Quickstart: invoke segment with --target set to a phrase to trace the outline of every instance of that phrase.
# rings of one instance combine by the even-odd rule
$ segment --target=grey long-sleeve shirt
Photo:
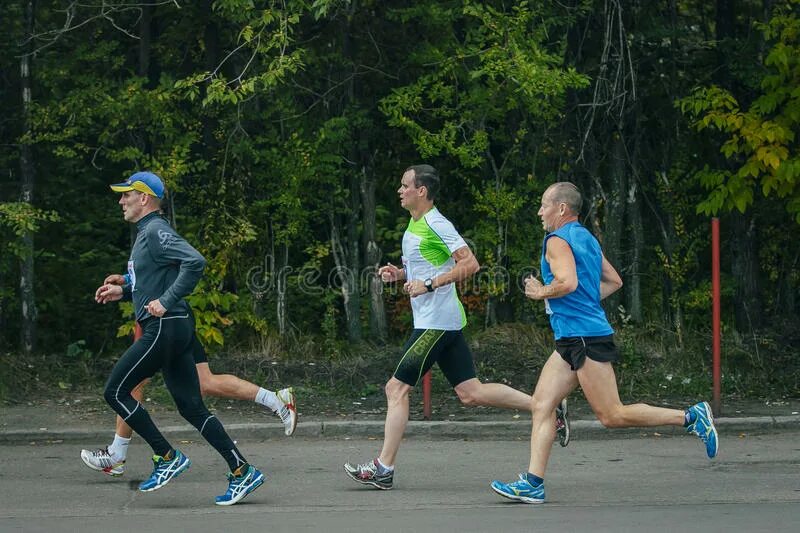
[[[123,299],[133,299],[136,321],[142,321],[151,316],[144,307],[151,301],[158,299],[169,315],[191,311],[184,298],[190,294],[200,279],[206,264],[205,258],[173,229],[164,218],[154,211],[136,222],[138,233],[128,263],[126,283],[123,287]]]

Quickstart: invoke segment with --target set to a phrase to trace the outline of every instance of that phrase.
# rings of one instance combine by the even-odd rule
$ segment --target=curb
[[[529,440],[531,424],[528,420],[503,421],[410,421],[404,435],[411,438],[438,439]],[[69,442],[81,442],[87,446],[108,441],[112,427],[103,428],[51,429],[47,428],[0,430],[0,445]],[[293,437],[308,438],[339,438],[368,437],[383,438],[384,420],[371,420],[363,421],[347,420],[343,421],[305,421],[298,425]],[[741,432],[794,431],[800,430],[800,415],[774,416],[716,418],[715,423],[721,434],[730,434]],[[621,435],[683,435],[684,429],[674,426],[661,426],[646,428],[606,429],[597,420],[576,420],[571,422],[571,432],[574,439],[596,440],[615,438]],[[268,440],[283,439],[283,425],[276,423],[240,423],[225,425],[226,430],[236,439]],[[161,427],[161,433],[177,438],[195,439],[200,438],[195,428],[187,424]]]

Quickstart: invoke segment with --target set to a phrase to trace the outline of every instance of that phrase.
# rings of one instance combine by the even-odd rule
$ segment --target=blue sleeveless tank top
[[[600,284],[602,265],[602,252],[598,240],[583,226],[576,221],[567,224],[545,236],[542,249],[541,264],[542,277],[545,284],[551,283],[554,277],[546,260],[546,245],[549,238],[556,236],[567,242],[571,249],[575,259],[579,287],[573,292],[560,298],[545,299],[545,304],[556,340],[567,337],[607,336],[614,332],[607,319],[605,312],[600,304]]]

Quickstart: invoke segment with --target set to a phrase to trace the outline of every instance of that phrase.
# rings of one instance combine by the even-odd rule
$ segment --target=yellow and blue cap
[[[111,189],[116,192],[125,192],[134,190],[162,199],[164,195],[165,188],[163,182],[160,177],[153,173],[149,172],[137,172],[129,177],[125,182],[110,185]]]

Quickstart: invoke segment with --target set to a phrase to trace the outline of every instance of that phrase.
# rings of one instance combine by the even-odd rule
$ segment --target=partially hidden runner
[[[233,375],[227,374],[215,374],[211,371],[204,347],[195,334],[192,352],[198,375],[201,393],[204,397],[208,396],[247,401],[253,401],[280,418],[284,426],[285,435],[290,436],[294,433],[297,423],[296,399],[292,386],[274,392]],[[85,465],[94,470],[116,477],[124,474],[129,444],[131,440],[133,431],[121,417],[117,415],[115,435],[111,443],[106,447],[95,449],[82,449],[80,456]],[[130,283],[130,275],[113,274],[105,279],[104,284],[126,285]],[[130,392],[139,403],[143,400],[143,389],[149,380],[145,379]]]

